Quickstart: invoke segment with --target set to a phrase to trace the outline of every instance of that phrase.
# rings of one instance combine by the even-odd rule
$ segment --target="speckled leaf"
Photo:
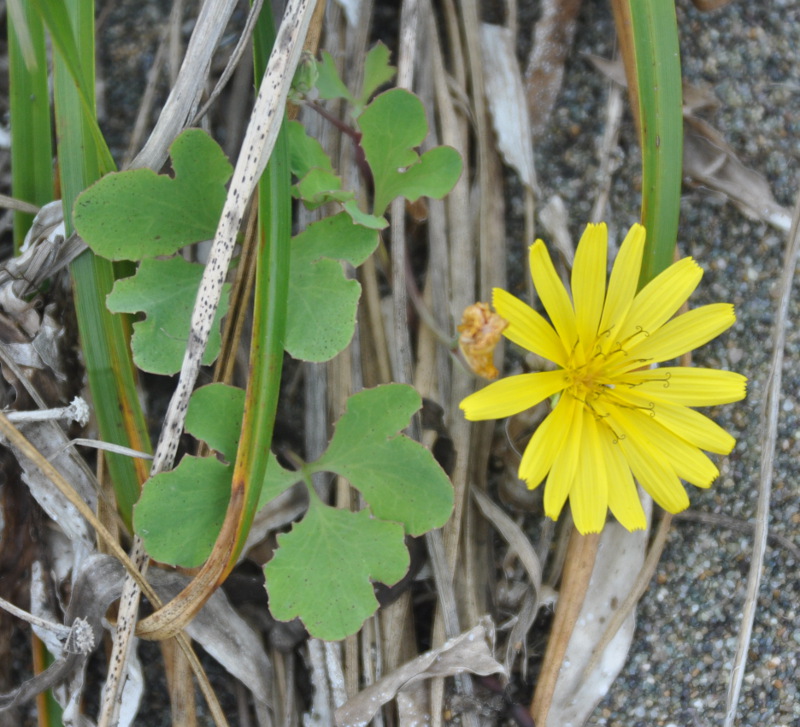
[[[431,149],[420,156],[415,150],[424,140],[429,130],[422,102],[414,95],[402,89],[393,89],[377,96],[357,119],[362,133],[361,145],[373,175],[374,185],[374,215],[382,215],[392,200],[401,195],[413,202],[423,195],[438,199],[446,195],[453,187],[461,174],[462,160],[457,151],[450,147],[442,146]]]
[[[216,142],[199,128],[184,131],[170,146],[174,179],[166,174],[158,175],[146,168],[108,174],[86,190],[77,198],[74,208],[74,222],[77,230],[92,250],[103,257],[114,260],[139,260],[149,257],[172,254],[185,245],[212,238],[215,233],[226,195],[225,185],[232,174],[232,167]]]
[[[203,265],[187,262],[180,257],[167,260],[144,260],[134,276],[117,281],[107,299],[108,310],[115,313],[145,313],[146,319],[133,324],[132,346],[134,361],[139,368],[153,373],[171,375],[180,370],[190,330],[190,319],[203,271]],[[230,285],[226,284],[203,359],[204,364],[211,364],[218,354],[220,346],[219,322],[227,310],[227,296]]]
[[[286,350],[295,358],[311,361],[326,361],[346,347],[354,332],[356,309],[360,293],[358,281],[345,279],[339,260],[345,260],[353,265],[359,265],[374,251],[378,242],[377,231],[354,224],[345,212],[311,225],[292,241],[289,293],[287,311]]]
[[[371,580],[393,585],[404,576],[409,564],[409,555],[405,546],[402,527],[394,523],[373,519],[367,511],[353,512],[331,508],[313,499],[305,518],[288,533],[278,536],[278,551],[265,568],[266,583],[270,598],[270,610],[275,618],[287,621],[299,616],[312,636],[328,640],[340,640],[357,631],[378,606]]]
[[[334,472],[344,477],[361,492],[375,516],[402,523],[409,534],[418,535],[443,525],[450,515],[453,505],[453,491],[449,479],[426,448],[400,433],[408,425],[410,418],[421,406],[419,394],[408,385],[390,384],[363,391],[350,397],[345,412],[337,423],[334,435],[325,453],[311,466],[311,470]]]

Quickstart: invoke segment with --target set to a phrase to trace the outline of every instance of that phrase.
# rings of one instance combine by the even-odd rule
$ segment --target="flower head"
[[[702,271],[690,257],[671,265],[637,293],[645,236],[644,227],[634,224],[623,242],[606,286],[607,227],[589,224],[576,251],[571,278],[572,299],[559,278],[542,240],[530,247],[530,265],[534,284],[551,323],[516,297],[497,287],[493,292],[493,308],[510,323],[503,333],[508,339],[556,364],[555,370],[514,376],[496,382],[465,398],[460,405],[469,421],[509,417],[558,394],[558,402],[529,440],[520,464],[519,475],[532,490],[546,478],[544,504],[546,516],[557,519],[568,497],[576,526],[580,533],[601,532],[608,509],[628,531],[647,527],[634,479],[667,511],[674,513],[687,508],[689,501],[681,480],[706,489],[719,474],[717,468],[703,451],[727,455],[736,443],[732,436],[693,408],[739,401],[746,395],[746,377],[733,372],[693,367],[669,366],[654,369],[652,365],[671,360],[711,340],[735,323],[734,309],[730,304],[709,304],[672,318],[700,282]]]

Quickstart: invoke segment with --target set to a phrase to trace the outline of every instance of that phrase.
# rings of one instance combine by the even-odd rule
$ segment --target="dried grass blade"
[[[766,547],[774,459],[776,446],[785,340],[789,305],[800,245],[800,195],[798,195],[793,215],[793,221],[784,258],[783,273],[780,282],[780,297],[776,312],[773,337],[773,353],[770,368],[768,389],[760,430],[762,434],[759,444],[761,462],[754,542],[747,585],[746,598],[743,610],[742,623],[728,689],[724,727],[731,727],[735,720],[755,615]]]
[[[537,602],[541,596],[542,584],[542,566],[531,542],[516,523],[497,505],[485,494],[474,488],[471,493],[483,515],[490,521],[497,531],[515,553],[523,566],[532,584]]]
[[[130,164],[131,168],[147,167],[153,169],[159,169],[167,157],[168,148],[197,110],[201,96],[205,89],[205,84],[213,53],[232,13],[237,4],[237,0],[206,0],[201,8],[176,81],[161,111],[157,122],[144,147]]]

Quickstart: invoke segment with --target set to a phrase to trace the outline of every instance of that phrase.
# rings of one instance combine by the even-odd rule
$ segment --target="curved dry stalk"
[[[757,603],[767,539],[770,498],[773,473],[773,463],[776,445],[779,404],[780,399],[785,336],[792,285],[800,247],[800,195],[798,195],[793,216],[793,220],[783,263],[783,272],[780,283],[780,299],[777,307],[773,337],[773,352],[769,375],[767,395],[760,430],[759,450],[761,454],[760,476],[753,550],[748,578],[745,604],[743,610],[742,623],[728,688],[724,727],[731,727],[734,721],[742,685]]]

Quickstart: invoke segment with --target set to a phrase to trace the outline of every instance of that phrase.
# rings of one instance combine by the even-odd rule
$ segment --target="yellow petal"
[[[583,407],[576,407],[564,444],[554,461],[547,478],[544,495],[544,504],[545,516],[557,521],[574,481],[578,464],[583,452],[582,428],[583,420],[582,411]]]
[[[735,444],[735,439],[721,427],[704,415],[683,405],[674,403],[667,399],[638,389],[628,390],[620,387],[615,390],[615,398],[633,408],[641,408],[650,411],[658,422],[678,436],[695,446],[706,451],[721,454],[729,454]]]
[[[554,460],[563,447],[577,410],[581,405],[571,395],[563,394],[554,409],[537,428],[525,449],[519,468],[519,477],[526,482],[528,489],[534,489],[539,485],[551,468]]]
[[[571,280],[578,339],[588,354],[596,339],[605,296],[608,238],[606,224],[588,224],[579,243],[575,256]]]
[[[545,245],[541,240],[537,240],[530,248],[529,262],[533,281],[537,292],[566,350],[572,351],[576,342],[577,334],[574,310],[568,294],[555,269]]]
[[[585,408],[582,413],[583,417],[581,450],[574,481],[569,492],[570,505],[576,529],[582,534],[601,532],[605,524],[608,507],[609,482],[604,453],[597,430],[598,426],[594,417]]]
[[[566,365],[568,353],[564,348],[563,344],[553,328],[542,316],[525,303],[515,296],[500,288],[494,288],[493,293],[493,305],[497,313],[509,323],[509,327],[504,330],[504,334],[507,338],[520,346],[562,366]]]
[[[676,473],[666,458],[644,438],[638,435],[637,427],[628,425],[628,416],[622,409],[615,409],[611,419],[618,437],[617,441],[634,475],[642,486],[662,508],[674,514],[688,507],[689,499]]]
[[[658,418],[640,410],[627,412],[626,436],[645,441],[668,461],[678,477],[699,487],[706,488],[718,477],[719,471],[712,461],[699,449],[659,423]]]
[[[638,344],[651,335],[670,318],[688,298],[697,286],[702,276],[702,270],[692,258],[685,258],[666,269],[641,290],[634,299],[615,340],[623,345],[623,349],[630,350],[634,344]]]
[[[657,330],[651,332],[647,338],[637,338],[635,343],[627,350],[629,358],[654,363],[669,360],[702,346],[730,327],[736,321],[733,305],[724,303],[703,306],[689,311],[671,320]]]
[[[746,395],[747,378],[735,372],[697,367],[661,367],[656,369],[635,371],[624,375],[625,385],[637,387],[640,392],[650,392],[661,399],[687,406],[711,406],[735,402],[744,399]]]
[[[608,285],[607,298],[604,307],[598,332],[610,331],[609,340],[613,340],[617,333],[624,317],[630,307],[636,293],[641,269],[641,264],[645,240],[645,228],[639,224],[635,224],[631,228],[621,246],[616,258]]]
[[[646,529],[647,521],[641,502],[640,497],[629,466],[618,444],[614,444],[614,436],[610,429],[601,422],[598,426],[598,434],[608,475],[608,506],[614,516],[624,528],[630,531]]]
[[[460,406],[466,418],[473,421],[508,417],[530,408],[563,389],[567,384],[563,370],[526,374],[509,377],[493,383],[462,400]]]

